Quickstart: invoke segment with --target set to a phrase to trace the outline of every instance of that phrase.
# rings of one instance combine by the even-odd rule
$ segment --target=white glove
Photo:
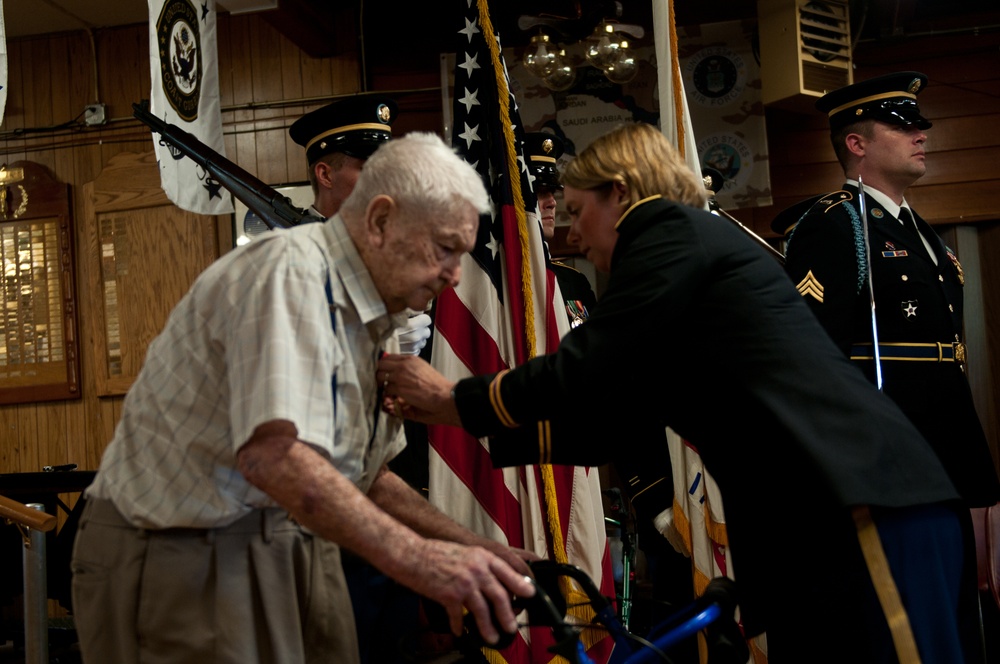
[[[432,320],[430,316],[424,313],[420,313],[409,317],[405,326],[397,330],[401,353],[416,355],[424,348],[431,335],[430,327]]]

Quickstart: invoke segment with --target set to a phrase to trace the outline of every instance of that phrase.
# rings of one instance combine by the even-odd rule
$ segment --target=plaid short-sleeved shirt
[[[110,499],[133,525],[149,528],[184,527],[225,527],[255,507],[273,506],[271,499],[246,481],[236,466],[236,454],[258,425],[274,420],[289,420],[298,428],[298,438],[313,445],[364,492],[381,466],[405,446],[401,422],[378,411],[375,367],[381,350],[396,351],[393,330],[405,322],[406,314],[389,315],[339,217],[330,220],[266,234],[220,258],[203,272],[172,312],[161,334],[150,344],[142,371],[125,398],[122,416],[87,495]]]

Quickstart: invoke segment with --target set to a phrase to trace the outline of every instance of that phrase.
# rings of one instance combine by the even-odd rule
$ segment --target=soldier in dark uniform
[[[931,123],[920,114],[916,97],[925,87],[928,79],[918,72],[903,72],[870,79],[829,93],[816,103],[818,110],[828,114],[834,150],[847,178],[843,189],[802,202],[777,217],[771,228],[788,236],[785,268],[798,290],[841,350],[895,401],[933,447],[969,507],[993,505],[1000,497],[1000,487],[990,450],[974,405],[964,366],[967,360],[963,338],[963,271],[956,255],[908,204],[904,191],[925,173],[925,143]],[[976,587],[975,559],[970,560],[969,590]],[[859,176],[864,186],[864,218],[860,217]],[[965,524],[971,541],[971,522]]]
[[[963,649],[976,647],[959,628],[957,601],[964,553],[957,492],[934,452],[893,401],[876,390],[832,342],[777,263],[731,223],[704,211],[704,189],[656,127],[624,124],[583,149],[564,171],[566,205],[588,257],[610,279],[598,307],[586,323],[568,333],[555,351],[507,371],[453,381],[413,356],[384,355],[378,367],[394,412],[432,422],[461,426],[475,437],[490,435],[490,455],[497,466],[539,463],[595,465],[626,456],[653,458],[650,448],[665,447],[664,425],[695,445],[722,494],[745,636],[767,633],[768,660],[774,664],[896,664],[909,661],[939,664],[964,663]]]
[[[653,525],[656,515],[673,505],[673,484],[669,469],[669,457],[665,447],[653,454],[659,454],[659,463],[650,463],[650,458],[622,457],[611,464],[610,489],[618,489],[627,499],[635,520],[634,528],[639,548],[644,554],[651,585],[651,602],[635,601],[629,626],[639,633],[645,633],[669,615],[668,607],[685,606],[691,599],[691,575],[689,561],[675,551]],[[547,132],[533,132],[524,135],[524,149],[530,172],[534,177],[534,189],[538,199],[543,235],[547,242],[553,238],[557,205],[555,192],[562,190],[557,163],[565,150],[563,142],[559,137]],[[571,329],[585,322],[598,302],[589,280],[582,272],[557,260],[549,260],[548,265],[558,279]],[[681,655],[691,659],[691,643],[680,647],[685,651]],[[626,518],[622,528],[628,529],[629,525]]]
[[[557,204],[555,192],[562,189],[559,179],[557,161],[564,152],[563,140],[553,134],[543,132],[525,133],[524,140],[524,149],[530,172],[534,177],[534,190],[538,200],[543,235],[547,243],[554,237],[555,215]],[[549,259],[548,266],[556,276],[565,304],[571,327],[575,327],[587,319],[597,300],[589,281],[583,273],[564,263]]]

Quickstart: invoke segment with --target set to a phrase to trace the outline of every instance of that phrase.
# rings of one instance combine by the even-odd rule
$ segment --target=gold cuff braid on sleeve
[[[510,415],[503,403],[500,388],[501,379],[509,372],[508,368],[498,373],[491,382],[489,386],[489,398],[495,414],[502,425],[509,428],[515,428],[519,425]]]

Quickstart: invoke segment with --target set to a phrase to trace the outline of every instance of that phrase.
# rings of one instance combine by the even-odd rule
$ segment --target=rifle
[[[271,229],[278,227],[287,228],[306,222],[323,220],[293,205],[290,199],[284,196],[211,148],[188,132],[151,114],[148,100],[143,100],[138,104],[133,104],[134,117],[158,133],[166,144],[194,161],[252,211]]]

